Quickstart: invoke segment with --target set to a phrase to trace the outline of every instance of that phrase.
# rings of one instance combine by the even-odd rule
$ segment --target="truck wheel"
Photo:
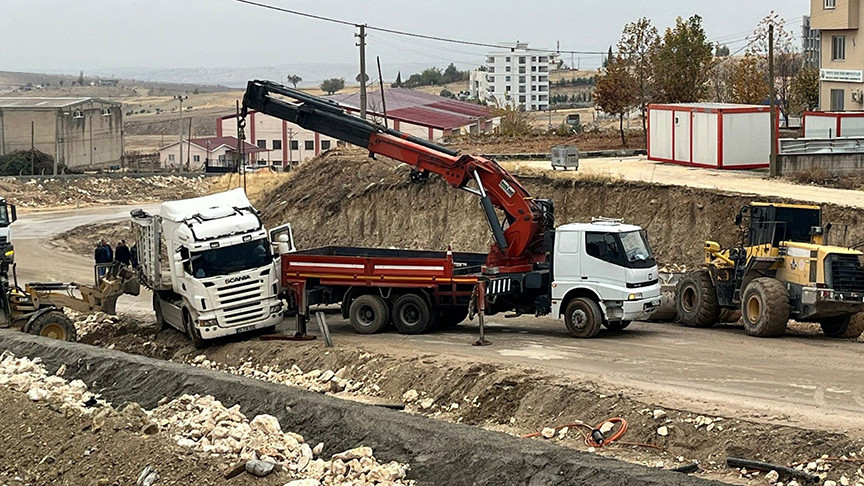
[[[862,333],[864,333],[864,313],[859,313],[850,317],[850,323],[844,336],[843,337],[847,338],[856,339],[861,336]]]
[[[836,316],[838,317],[827,318],[820,321],[819,322],[825,336],[833,338],[840,338],[847,337],[846,335],[850,325],[851,316]]]
[[[773,278],[761,277],[750,281],[744,291],[741,302],[741,311],[745,330],[750,336],[765,337],[770,337],[783,335],[787,326],[790,310],[788,294],[787,290],[781,282]]]
[[[406,294],[397,298],[393,306],[393,322],[398,331],[403,334],[420,334],[425,332],[431,327],[432,321],[432,317],[431,310],[427,302],[422,296],[415,294]]]
[[[717,322],[720,312],[720,308],[711,276],[708,270],[703,269],[689,272],[683,275],[676,286],[675,301],[677,315],[682,324],[689,327],[711,327]]]
[[[386,326],[389,321],[389,314],[387,306],[381,297],[376,295],[366,294],[358,297],[352,302],[349,311],[350,322],[355,331],[361,334],[370,334],[380,332]]]
[[[564,316],[567,329],[571,336],[579,338],[588,338],[596,336],[602,327],[602,311],[596,302],[589,298],[581,297],[577,297],[570,302],[566,307]]]
[[[161,300],[156,292],[153,292],[153,307],[157,324],[160,330],[164,330],[170,327],[165,320],[161,305]]]
[[[53,310],[38,316],[29,327],[29,333],[39,336],[71,342],[77,341],[77,330],[73,322],[60,310]]]
[[[199,333],[195,327],[190,314],[187,310],[183,309],[183,316],[184,326],[187,335],[195,348],[200,349],[204,348],[208,345],[201,337]]]
[[[469,311],[467,307],[447,307],[439,310],[435,324],[439,329],[449,329],[453,328],[462,322],[467,318]]]

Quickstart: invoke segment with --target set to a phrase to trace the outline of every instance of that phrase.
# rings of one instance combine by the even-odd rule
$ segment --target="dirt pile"
[[[191,177],[168,175],[155,175],[144,177],[73,176],[43,179],[28,179],[6,178],[0,179],[0,193],[10,202],[22,208],[33,208],[44,209],[69,206],[126,204],[137,202],[149,202],[199,196],[209,193],[210,182],[202,175]]]
[[[552,147],[556,145],[576,145],[580,151],[632,149],[645,149],[645,143],[640,130],[628,130],[627,146],[622,146],[620,133],[613,129],[607,129],[566,136],[544,135],[528,136],[517,139],[495,135],[471,137],[464,137],[453,139],[447,146],[465,153],[482,154],[533,153],[549,153]]]
[[[226,343],[201,354],[175,331],[159,331],[155,326],[125,320],[92,333],[83,341],[148,356],[177,361],[279,384],[327,393],[340,398],[365,402],[403,403],[409,413],[495,430],[519,436],[578,421],[595,425],[611,414],[627,419],[630,426],[623,441],[648,443],[663,449],[612,445],[593,452],[654,467],[673,468],[694,460],[713,477],[736,479],[739,473],[725,469],[725,457],[732,455],[792,466],[805,465],[826,454],[832,457],[862,457],[864,442],[844,435],[780,425],[777,418],[766,415],[745,419],[663,408],[606,385],[563,379],[538,370],[494,364],[476,364],[469,360],[425,354],[381,353],[348,343],[329,349],[318,343],[290,343],[254,340]],[[855,478],[860,464],[852,462],[826,461],[820,473],[837,481],[843,475]],[[588,450],[581,433],[572,428],[547,440],[575,449]]]
[[[439,178],[432,175],[426,184],[414,184],[408,181],[410,167],[387,160],[369,160],[362,151],[340,151],[331,152],[303,166],[293,177],[269,194],[253,201],[262,212],[267,225],[292,222],[298,249],[327,245],[374,246],[434,249],[445,249],[449,243],[455,251],[487,251],[491,238],[478,199],[472,195],[449,187]],[[775,198],[755,197],[679,187],[599,178],[588,175],[580,180],[533,174],[515,174],[532,195],[554,200],[557,224],[587,220],[599,216],[621,218],[645,228],[660,262],[699,265],[702,261],[702,248],[706,239],[717,239],[723,246],[740,242],[740,231],[733,220],[741,206],[756,199],[780,201]],[[824,221],[849,225],[848,243],[864,240],[864,228],[857,223],[864,220],[864,211],[829,205],[824,207]]]
[[[165,399],[163,404],[151,411],[145,411],[133,402],[124,406],[122,412],[127,418],[134,417],[134,422],[144,435],[152,435],[164,431],[181,447],[207,454],[238,458],[246,462],[247,472],[251,463],[270,471],[286,469],[290,479],[311,480],[316,484],[331,485],[347,482],[360,485],[368,484],[411,485],[413,481],[404,481],[408,466],[394,462],[382,464],[375,459],[371,448],[359,447],[334,455],[328,460],[313,457],[321,453],[325,445],[309,446],[299,434],[282,431],[278,419],[264,413],[250,420],[241,412],[239,404],[228,408],[211,396],[183,395],[173,400]],[[102,428],[106,418],[122,413],[88,390],[86,384],[80,380],[68,381],[62,377],[66,370],[62,366],[55,375],[49,375],[38,358],[33,360],[4,353],[0,365],[0,385],[14,391],[25,392],[30,401],[53,403],[62,413],[93,416],[94,427]]]

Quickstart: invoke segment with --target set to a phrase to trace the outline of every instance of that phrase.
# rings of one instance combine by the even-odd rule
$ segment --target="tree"
[[[397,77],[394,83],[390,85],[394,88],[402,87],[401,72],[400,70],[397,74]]]
[[[711,91],[710,99],[718,103],[733,103],[733,97],[732,93],[733,75],[737,64],[730,58],[725,58],[717,62],[712,68],[712,72],[709,78],[710,89]]]
[[[291,83],[294,88],[296,88],[298,83],[302,82],[303,78],[298,75],[294,74],[290,74],[286,76],[286,80],[290,83]]]
[[[604,73],[600,73],[596,79],[596,87],[594,91],[594,96],[597,105],[605,112],[619,116],[619,123],[622,145],[626,145],[623,121],[626,114],[638,104],[637,87],[637,81],[628,68],[626,60],[619,56],[611,58]]]
[[[800,114],[804,111],[814,110],[818,107],[819,99],[819,70],[814,67],[805,67],[799,71],[797,75],[792,80],[790,89],[791,93],[791,98],[790,109],[793,113]]]
[[[320,86],[320,89],[325,92],[329,95],[331,95],[340,90],[344,89],[345,85],[344,78],[331,78],[323,81]]]
[[[443,80],[445,84],[450,83],[458,82],[463,80],[466,72],[459,71],[453,63],[450,63],[443,73]]]
[[[637,96],[642,122],[643,136],[647,141],[647,106],[653,96],[652,55],[659,40],[658,30],[651,23],[649,19],[643,17],[635,22],[630,23],[625,26],[618,46],[619,54],[624,59],[636,81]]]
[[[675,27],[667,29],[653,56],[653,75],[656,82],[658,101],[673,103],[698,101],[707,98],[709,72],[713,62],[713,46],[707,40],[700,16],[695,15],[686,20],[677,17]]]
[[[733,69],[731,92],[733,102],[745,104],[762,104],[769,95],[769,85],[763,71],[760,67],[758,58],[748,52],[741,60],[736,63]]]
[[[603,60],[602,67],[604,68],[608,67],[609,63],[610,63],[613,56],[612,47],[610,46],[608,50],[608,54],[606,56]]]
[[[78,81],[79,86],[83,86],[85,81],[83,73],[83,69],[79,74]]]
[[[60,79],[58,82],[61,87],[64,85],[64,80]]]
[[[730,56],[730,50],[728,46],[724,45],[719,45],[719,43],[716,47],[715,53],[715,57],[726,57]]]
[[[355,81],[356,81],[359,83],[361,80],[361,75],[359,72],[355,77]],[[367,85],[370,79],[370,78],[368,74],[363,75],[365,78],[365,83],[367,83]]]
[[[774,25],[774,57],[775,77],[773,81],[777,100],[787,126],[790,105],[791,91],[791,83],[803,66],[803,58],[797,50],[793,35],[785,27],[785,20],[773,11],[761,20],[751,37],[751,47],[749,51],[761,57],[767,67],[768,43],[768,31],[770,26]]]

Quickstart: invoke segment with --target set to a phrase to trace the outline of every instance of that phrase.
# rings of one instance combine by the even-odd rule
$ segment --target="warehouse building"
[[[56,163],[75,169],[101,168],[120,164],[124,153],[121,103],[96,98],[26,97],[0,97],[0,156],[19,150],[28,150],[32,147],[53,157]]]

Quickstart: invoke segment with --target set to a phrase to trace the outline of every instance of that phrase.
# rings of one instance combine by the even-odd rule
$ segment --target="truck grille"
[[[864,292],[864,269],[856,255],[829,255],[829,267],[830,274],[828,283],[830,287],[837,291],[846,292]]]
[[[217,290],[219,305],[223,314],[225,325],[232,326],[255,320],[261,319],[269,309],[265,309],[262,294],[263,281],[258,279],[226,285]]]

